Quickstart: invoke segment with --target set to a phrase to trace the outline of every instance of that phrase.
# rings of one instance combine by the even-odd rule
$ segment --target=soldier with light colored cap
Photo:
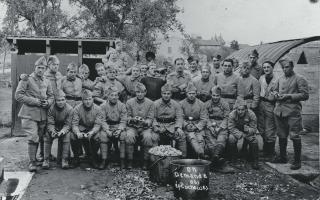
[[[137,140],[141,139],[142,146],[143,150],[143,164],[142,168],[147,169],[148,164],[150,157],[148,152],[150,148],[158,145],[159,135],[151,131],[151,127],[154,117],[154,104],[149,98],[145,98],[146,92],[146,87],[142,83],[138,83],[135,88],[136,97],[128,100],[126,104],[128,115],[128,121],[126,134],[125,139],[128,162],[128,168],[132,168],[131,162],[133,158],[133,145],[136,144]]]
[[[257,120],[256,116],[253,111],[247,108],[247,103],[243,100],[237,100],[235,105],[235,109],[229,114],[228,119],[228,123],[229,139],[228,137],[229,153],[233,161],[237,153],[237,142],[242,138],[248,142],[250,147],[252,159],[253,160],[252,165],[252,169],[259,169],[258,160],[259,151],[257,137],[256,139],[257,127]]]
[[[301,138],[299,134],[302,129],[302,121],[301,112],[302,108],[301,101],[306,101],[309,97],[309,90],[308,83],[305,78],[295,73],[293,69],[294,67],[292,60],[286,58],[279,61],[280,64],[284,73],[285,74],[278,79],[277,86],[275,92],[276,103],[274,111],[278,137],[279,137],[280,155],[276,158],[274,162],[279,163],[287,163],[286,147],[287,149],[287,141],[288,135],[293,142],[294,152],[294,161],[290,167],[293,171],[301,168],[301,150],[302,146],[301,142]]]
[[[155,118],[153,122],[153,131],[160,136],[160,144],[170,144],[171,140],[176,140],[176,148],[182,151],[182,156],[185,157],[187,149],[186,142],[186,138],[185,134],[182,129],[183,123],[183,114],[180,104],[175,101],[171,99],[172,92],[172,88],[169,84],[165,84],[161,89],[161,94],[162,98],[155,101]]]
[[[67,75],[62,79],[61,88],[66,95],[67,103],[74,107],[79,104],[81,103],[81,102],[82,82],[80,78],[77,77],[78,68],[76,64],[72,62],[67,67]]]
[[[54,93],[59,89],[61,88],[61,81],[63,77],[61,73],[57,70],[59,70],[59,66],[60,62],[57,56],[54,55],[50,55],[47,60],[48,65],[48,69],[47,70],[44,74],[44,77],[50,81],[53,89]]]
[[[126,156],[126,144],[125,146],[126,138],[127,111],[125,105],[119,101],[119,90],[115,87],[110,87],[108,93],[108,97],[107,101],[100,106],[102,113],[102,121],[103,119],[102,128],[100,134],[104,139],[101,144],[102,162],[98,168],[103,169],[109,165],[108,156],[108,146],[113,144],[116,151],[120,153],[120,164],[121,169],[125,169],[125,158],[130,159],[131,154]],[[120,142],[120,149],[118,145],[119,140]],[[127,149],[128,153],[131,149]]]
[[[71,124],[73,113],[73,107],[66,103],[65,94],[62,90],[57,90],[55,94],[55,103],[49,108],[47,116],[47,126],[46,133],[44,137],[44,161],[42,165],[42,169],[49,169],[49,158],[51,151],[51,146],[54,139],[57,138],[58,140],[58,146],[62,149],[62,168],[66,170],[69,166],[68,162],[69,156],[70,142],[70,138]],[[57,156],[60,157],[61,159],[61,156]]]
[[[188,155],[193,155],[191,154],[196,152],[197,158],[204,158],[204,128],[205,128],[208,116],[203,102],[196,98],[197,90],[193,83],[189,83],[186,89],[187,94],[187,98],[181,101],[180,104],[182,108],[184,120],[183,126],[183,130],[186,135],[187,141],[191,146],[190,153],[188,150]]]
[[[18,114],[21,119],[21,128],[24,133],[29,136],[28,141],[28,151],[30,163],[29,164],[29,171],[33,172],[37,170],[36,163],[36,155],[39,142],[43,137],[45,131],[47,116],[47,111],[53,102],[53,92],[52,87],[49,81],[44,78],[44,73],[46,69],[47,65],[46,57],[41,56],[35,63],[35,69],[33,73],[24,80],[21,80],[18,85],[15,94],[15,98],[19,103],[23,104]]]

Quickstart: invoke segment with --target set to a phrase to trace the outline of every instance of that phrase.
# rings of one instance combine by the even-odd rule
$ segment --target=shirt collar
[[[33,77],[34,80],[39,81],[39,80],[41,81],[45,80],[44,79],[43,75],[42,77],[37,76],[35,73],[33,73],[29,76]]]
[[[167,103],[165,103],[162,99],[161,101],[161,105],[168,106],[170,107],[171,105],[171,100]]]

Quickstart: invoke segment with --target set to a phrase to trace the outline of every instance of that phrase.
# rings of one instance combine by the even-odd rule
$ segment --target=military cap
[[[109,59],[110,54],[116,52],[116,50],[114,48],[110,47],[108,51],[106,53],[107,58]]]
[[[135,89],[136,90],[138,90],[144,92],[146,91],[146,89],[145,85],[139,82],[139,83],[136,84]]]
[[[79,71],[83,71],[88,72],[90,71],[88,66],[86,64],[82,64],[79,68]]]
[[[64,92],[62,91],[64,90],[58,89],[55,93],[54,95],[55,99],[59,98],[64,97],[66,96]]]
[[[53,55],[50,55],[47,60],[48,65],[49,64],[52,63],[56,63],[55,64],[60,62],[57,56]]]
[[[42,65],[47,66],[47,61],[45,57],[43,56],[42,56],[35,61],[35,66],[37,66]]]
[[[289,65],[293,66],[293,62],[290,58],[286,57],[283,57],[283,58],[279,60],[280,65],[283,66],[287,64],[291,64]]]
[[[82,99],[84,99],[92,97],[92,92],[90,90],[86,89],[82,92]]]
[[[104,67],[104,64],[102,63],[96,63],[95,65],[95,69],[99,68],[100,67]]]
[[[154,53],[149,51],[149,53],[148,51],[145,56],[146,60],[148,58],[150,58],[154,60],[155,58],[155,54]]]
[[[245,106],[245,108],[247,108],[247,104],[245,100],[241,99],[237,99],[234,105],[234,108],[237,108],[241,106]]]
[[[197,89],[193,83],[191,82],[187,85],[186,92],[197,91]]]
[[[259,54],[257,50],[255,49],[251,51],[249,55],[256,56],[254,57],[259,57]]]
[[[67,67],[67,71],[72,70],[78,71],[77,70],[77,66],[74,62],[70,62],[72,63],[69,63]]]
[[[161,87],[161,92],[170,91],[171,93],[172,89],[172,88],[170,84],[166,84]]]
[[[247,61],[245,61],[241,63],[241,67],[250,66],[250,63]]]
[[[217,94],[221,95],[221,88],[218,86],[214,86],[213,88],[212,86],[211,93],[212,94]]]
[[[105,95],[109,96],[111,94],[117,92],[115,93],[119,93],[119,91],[117,87],[113,86],[111,87],[109,87],[106,93],[108,93]]]
[[[206,70],[210,72],[211,74],[211,67],[208,65],[202,65],[201,67],[201,71]]]

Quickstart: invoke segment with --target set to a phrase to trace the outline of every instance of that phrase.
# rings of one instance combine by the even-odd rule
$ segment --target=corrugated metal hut
[[[320,62],[320,42],[314,42],[316,41],[320,41],[320,36],[311,37],[298,39],[280,41],[253,46],[248,47],[235,52],[228,56],[228,58],[234,58],[238,59],[240,63],[248,60],[248,56],[250,52],[254,49],[258,50],[259,56],[258,64],[262,64],[264,61],[269,60],[276,63],[275,68],[275,72],[276,76],[280,76],[283,73],[278,62],[278,60],[285,55],[289,57],[294,61],[295,67],[295,71],[303,76],[307,79],[309,84],[310,94],[309,100],[303,103],[303,115],[304,127],[312,131],[318,132],[319,128],[319,84]]]
[[[94,80],[96,73],[94,67],[97,62],[102,62],[102,55],[105,55],[108,48],[115,45],[115,40],[104,38],[78,38],[56,37],[44,37],[22,36],[8,36],[7,40],[12,46],[11,60],[12,66],[11,72],[12,90],[12,133],[19,134],[20,126],[20,121],[17,116],[21,105],[15,101],[14,95],[19,80],[20,74],[24,73],[29,74],[34,71],[34,62],[41,56],[56,55],[60,60],[60,66],[59,70],[62,74],[66,74],[66,67],[71,61],[80,65],[84,63],[88,65],[90,69],[90,79]]]

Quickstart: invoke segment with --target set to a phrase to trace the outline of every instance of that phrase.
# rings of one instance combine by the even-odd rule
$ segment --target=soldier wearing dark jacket
[[[308,84],[305,78],[297,74],[293,70],[294,66],[292,61],[288,59],[284,59],[279,61],[284,73],[285,74],[278,79],[278,83],[276,89],[276,103],[274,111],[278,137],[279,137],[280,156],[276,158],[275,162],[280,163],[286,163],[287,161],[286,149],[287,145],[287,137],[290,136],[290,138],[293,142],[294,152],[294,161],[291,166],[291,169],[294,170],[301,168],[301,138],[299,134],[302,129],[302,121],[301,112],[302,108],[301,101],[308,100],[309,97]]]
[[[39,142],[39,141],[43,136],[45,131],[47,116],[47,111],[53,102],[53,91],[50,82],[43,77],[45,70],[47,66],[47,62],[44,57],[40,57],[35,63],[35,71],[25,80],[21,80],[18,85],[16,90],[15,97],[18,102],[23,104],[20,110],[18,115],[21,119],[21,126],[22,130],[25,134],[29,136],[28,143],[28,151],[30,163],[29,164],[29,171],[36,171],[36,154]]]

